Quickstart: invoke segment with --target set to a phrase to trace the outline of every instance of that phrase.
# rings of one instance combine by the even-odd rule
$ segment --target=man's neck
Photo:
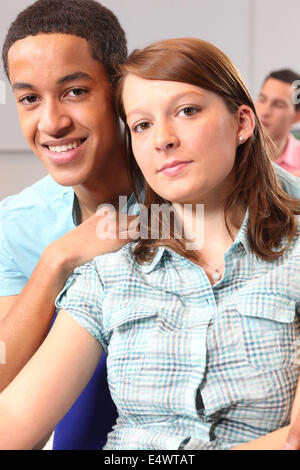
[[[128,171],[125,163],[127,158],[121,150],[118,155],[111,159],[112,163],[109,168],[97,177],[94,177],[82,184],[74,187],[73,188],[78,200],[78,205],[77,222],[81,223],[96,212],[98,206],[104,203],[111,204],[118,208],[119,196],[131,196],[132,190],[128,176]]]
[[[275,140],[274,142],[276,146],[277,151],[278,151],[276,160],[277,159],[280,158],[280,157],[286,148],[288,141],[288,135],[284,137],[285,138]]]
[[[78,223],[81,223],[94,214],[99,206],[104,203],[113,205],[114,207],[118,208],[119,196],[126,196],[129,198],[132,192],[129,184],[121,185],[119,185],[115,187],[113,192],[108,190],[105,187],[100,190],[96,190],[94,191],[84,186],[76,187],[75,193],[77,197],[78,205],[76,217]]]

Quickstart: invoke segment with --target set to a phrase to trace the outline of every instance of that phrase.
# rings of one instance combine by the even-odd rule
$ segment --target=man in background
[[[300,142],[292,135],[291,130],[292,126],[300,120],[300,103],[296,104],[294,99],[295,91],[294,82],[299,81],[295,86],[300,86],[300,75],[289,69],[284,69],[272,72],[266,77],[259,94],[256,104],[257,113],[263,125],[270,135],[276,146],[277,152],[275,163],[294,175],[300,177]]]

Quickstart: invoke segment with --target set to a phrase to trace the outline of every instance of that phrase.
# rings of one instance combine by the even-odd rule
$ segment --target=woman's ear
[[[241,105],[236,112],[237,124],[237,145],[245,143],[253,134],[255,128],[256,122],[254,113],[250,107],[245,105]]]

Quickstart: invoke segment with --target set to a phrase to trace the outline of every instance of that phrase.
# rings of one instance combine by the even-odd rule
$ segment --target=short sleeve
[[[300,199],[300,178],[297,177],[289,173],[279,166],[273,162],[273,166],[276,174],[278,178],[280,184],[283,190],[290,196],[297,199]]]
[[[57,308],[66,310],[76,321],[99,341],[102,345],[105,351],[107,351],[107,339],[103,332],[102,312],[103,294],[103,287],[99,273],[94,261],[84,265],[79,268],[75,269],[67,281],[63,289],[58,296],[55,303]]]
[[[28,280],[24,272],[21,271],[16,262],[5,237],[3,227],[3,221],[0,221],[0,297],[14,295],[18,295],[25,286]]]

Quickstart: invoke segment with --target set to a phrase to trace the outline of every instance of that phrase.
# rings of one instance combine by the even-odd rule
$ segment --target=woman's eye
[[[138,124],[133,127],[133,131],[139,133],[144,131],[148,129],[151,125],[150,123],[146,122],[142,122]]]
[[[181,116],[185,116],[189,117],[195,115],[199,110],[200,109],[191,106],[187,106],[180,110],[178,114]]]

